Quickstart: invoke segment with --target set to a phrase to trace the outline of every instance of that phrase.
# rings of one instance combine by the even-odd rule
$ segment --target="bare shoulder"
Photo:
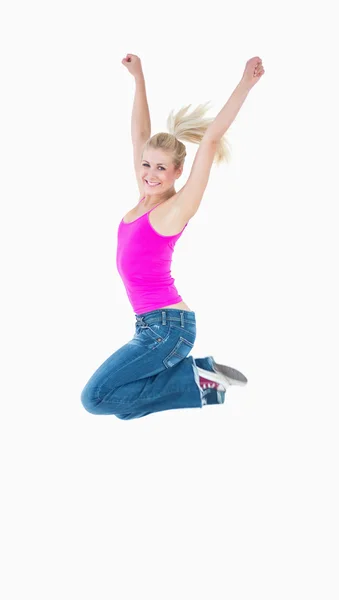
[[[144,194],[139,197],[138,204],[131,209],[124,217],[124,223],[130,223],[139,217],[149,212],[149,221],[154,230],[161,235],[165,236],[176,235],[182,231],[187,223],[193,215],[187,210],[186,206],[182,201],[182,195],[183,187],[179,192],[175,193],[172,197],[163,202],[150,211],[146,210],[144,206],[139,202],[144,198]]]
[[[180,191],[167,200],[162,203],[151,212],[149,219],[152,226],[160,235],[176,235],[183,230],[189,219],[182,208],[180,201],[180,197],[181,189]]]
[[[192,211],[188,210],[187,207],[189,204],[189,202],[183,200],[188,196],[190,192],[186,188],[185,184],[179,191],[170,198],[168,210],[175,215],[179,222],[187,222],[193,215]]]

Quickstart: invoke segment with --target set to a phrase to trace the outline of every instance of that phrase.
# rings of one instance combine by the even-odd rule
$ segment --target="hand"
[[[135,55],[131,54],[127,54],[125,58],[121,61],[123,65],[124,65],[133,76],[139,75],[142,71],[141,62],[139,57]]]
[[[260,80],[265,71],[262,64],[262,60],[258,57],[254,57],[247,61],[242,80],[246,86],[250,89]]]

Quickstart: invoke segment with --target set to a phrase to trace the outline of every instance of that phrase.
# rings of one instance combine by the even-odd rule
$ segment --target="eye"
[[[147,166],[145,167],[150,166],[148,164],[144,163],[143,162],[142,166]],[[160,169],[165,170],[165,168],[161,166],[159,166]]]

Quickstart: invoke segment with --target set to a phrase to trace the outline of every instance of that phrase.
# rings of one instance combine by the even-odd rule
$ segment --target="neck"
[[[163,202],[167,200],[177,193],[176,192],[174,188],[171,188],[171,189],[160,195],[148,195],[146,194],[144,198],[143,203],[146,207],[148,206],[152,206],[159,203]]]

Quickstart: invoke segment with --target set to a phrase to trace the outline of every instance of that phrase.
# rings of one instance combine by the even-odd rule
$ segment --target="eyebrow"
[[[168,166],[164,163],[157,163],[157,167],[158,166],[164,165],[162,166]],[[144,162],[148,162],[146,163],[150,164],[149,161],[145,160],[141,161]]]

